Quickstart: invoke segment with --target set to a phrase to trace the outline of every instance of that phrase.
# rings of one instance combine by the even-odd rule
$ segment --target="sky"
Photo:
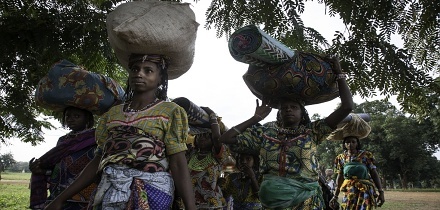
[[[216,36],[215,29],[208,30],[204,28],[205,22],[205,13],[209,5],[210,1],[206,0],[201,0],[196,3],[192,1],[185,1],[191,3],[191,7],[196,15],[196,20],[200,25],[198,29],[195,50],[194,62],[190,70],[179,78],[169,81],[168,94],[169,98],[186,97],[197,105],[211,108],[215,112],[220,116],[225,124],[229,128],[246,120],[253,116],[256,105],[256,98],[251,92],[245,84],[242,76],[247,71],[248,65],[234,60],[229,53],[227,40],[225,37],[217,38]],[[50,130],[43,129],[45,142],[33,147],[30,143],[24,143],[17,139],[10,139],[11,146],[6,146],[2,145],[0,149],[0,154],[11,152],[16,161],[28,161],[34,157],[39,157],[56,145],[58,138],[68,133],[70,130],[63,129],[58,121],[54,120],[50,120],[56,127],[56,129]],[[335,31],[344,31],[344,26],[338,17],[331,17],[327,15],[324,5],[308,1],[305,4],[305,11],[301,16],[306,26],[314,28],[319,31],[330,43]],[[310,116],[316,113],[323,117],[328,116],[336,107],[340,100],[337,98],[331,101],[315,105],[305,106]],[[359,104],[367,100],[370,101],[382,98],[379,97],[363,99],[355,95],[354,102]],[[276,110],[272,110],[271,114],[262,121],[262,123],[275,120],[276,116]],[[390,102],[399,107],[395,98],[396,97],[392,97]],[[440,151],[435,155],[440,160]]]

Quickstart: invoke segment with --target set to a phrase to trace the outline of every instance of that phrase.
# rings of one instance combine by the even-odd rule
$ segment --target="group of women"
[[[100,117],[96,130],[92,129],[93,120],[87,111],[69,108],[65,111],[63,121],[72,131],[60,139],[56,147],[38,159],[29,162],[32,173],[31,194],[31,209],[171,209],[175,200],[179,198],[184,209],[221,209],[227,206],[226,198],[233,199],[235,209],[325,209],[325,204],[318,180],[316,148],[353,109],[352,97],[340,67],[338,58],[334,58],[334,72],[338,83],[341,105],[326,118],[311,122],[303,102],[299,99],[284,98],[279,99],[277,120],[263,125],[259,124],[272,110],[268,100],[263,100],[261,105],[257,102],[255,114],[243,122],[226,131],[213,111],[208,108],[204,108],[210,116],[211,130],[194,135],[196,148],[190,155],[186,155],[189,126],[185,109],[167,100],[167,66],[169,62],[164,55],[148,55],[132,54],[129,59],[128,83],[125,103],[114,106]],[[326,206],[334,207],[339,193],[344,192],[343,209],[369,209],[384,202],[383,190],[375,168],[372,154],[360,149],[359,137],[345,135],[344,144],[345,152],[336,158],[338,172],[336,196]],[[238,155],[238,167],[243,172],[227,176],[226,180],[220,180],[222,158],[228,148]],[[46,198],[47,185],[51,195]],[[94,141],[90,141],[90,133],[94,134]],[[253,166],[259,161],[258,170]]]
[[[341,101],[341,105],[326,118],[311,122],[301,98],[278,98],[276,104],[267,99],[263,99],[260,106],[258,99],[254,115],[228,130],[222,129],[222,124],[212,110],[205,108],[210,117],[210,131],[194,134],[196,149],[187,155],[187,141],[191,132],[185,109],[167,100],[169,59],[166,55],[146,54],[131,54],[128,63],[128,78],[125,103],[113,106],[101,116],[95,129],[88,111],[70,107],[65,110],[63,120],[72,131],[60,139],[56,147],[38,159],[29,162],[32,173],[31,188],[31,208],[36,209],[171,209],[177,196],[185,209],[220,209],[227,206],[227,200],[232,200],[236,209],[250,208],[283,209],[325,209],[326,205],[318,181],[316,148],[353,109],[353,100],[337,58],[332,59]],[[384,203],[383,189],[380,184],[371,153],[359,149],[360,144],[357,137],[348,136],[344,141],[347,151],[337,158],[338,177],[336,195],[341,192],[345,194],[342,207],[346,209],[368,209],[376,205],[375,196],[378,191],[378,207]],[[238,165],[242,173],[227,176],[225,181],[220,179],[222,159],[228,148],[238,155]],[[258,123],[268,116],[273,107],[278,109],[278,117],[276,121],[262,125]],[[335,196],[327,206],[334,207],[337,197]],[[50,196],[45,196],[49,185]],[[359,189],[359,183],[368,187]],[[258,170],[253,166],[259,161]]]

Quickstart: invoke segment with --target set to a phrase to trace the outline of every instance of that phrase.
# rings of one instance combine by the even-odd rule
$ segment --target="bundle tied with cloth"
[[[280,99],[294,99],[304,101],[305,105],[309,105],[321,103],[329,101],[339,96],[339,93],[336,81],[336,76],[332,70],[333,63],[326,57],[311,53],[292,50],[257,27],[258,26],[250,25],[239,29],[232,34],[229,40],[229,50],[232,57],[237,61],[249,64],[248,70],[243,76],[244,81],[253,94],[260,99],[266,99],[270,101],[269,105],[274,108],[279,108]]]
[[[53,65],[46,76],[45,76],[39,81],[35,95],[36,104],[41,107],[57,112],[63,112],[66,108],[71,106],[89,111],[96,115],[100,115],[104,113],[114,105],[124,101],[124,90],[116,81],[109,77],[88,71],[83,67],[77,65],[67,60],[61,60]]]
[[[371,128],[368,122],[366,121],[370,121],[370,117],[369,115],[365,113],[361,113],[357,114],[356,113],[352,113],[344,119],[340,124],[339,122],[337,129],[334,130],[327,138],[327,140],[344,140],[344,138],[351,136],[360,139],[366,138],[369,134],[371,132]]]
[[[187,98],[183,97],[179,97],[172,100],[175,103],[180,106],[186,111],[188,118],[189,129],[189,133],[187,141],[187,144],[194,146],[195,135],[199,135],[212,133],[210,124],[209,120],[209,116],[206,111],[197,105]],[[223,134],[228,129],[221,120],[221,116],[217,118],[220,128],[220,133]]]
[[[189,7],[189,3],[185,3],[151,0],[143,0],[124,3],[118,6],[115,10],[108,14],[106,22],[109,41],[120,63],[125,69],[129,70],[129,59],[131,54],[148,55],[160,55],[165,57],[168,63],[168,80],[176,79],[188,71],[192,65],[195,51],[195,44],[197,29],[199,25],[196,21],[194,12]]]

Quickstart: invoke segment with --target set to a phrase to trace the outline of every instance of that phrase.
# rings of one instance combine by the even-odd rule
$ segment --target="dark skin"
[[[66,110],[65,115],[63,120],[67,127],[73,131],[74,132],[78,132],[87,129],[87,124],[88,120],[87,116],[86,111],[78,108],[72,107],[67,107]],[[42,169],[41,163],[39,159],[32,158],[29,163],[29,167],[30,171],[34,174],[45,174],[47,170],[43,168]]]
[[[208,107],[200,107],[210,116],[211,132],[211,139],[207,138],[204,136],[197,138],[197,147],[200,149],[199,158],[203,158],[203,154],[207,155],[213,151],[212,149],[214,149],[215,154],[217,154],[221,151],[222,145],[220,141],[219,142],[220,132],[220,126],[219,126],[217,118],[214,112]]]
[[[245,154],[241,154],[243,155],[240,155],[239,166],[239,170],[244,173],[245,176],[242,178],[249,178],[251,181],[251,185],[253,192],[258,193],[259,189],[259,185],[257,179],[257,178],[253,169],[254,165],[254,159],[252,155]]]
[[[345,79],[337,80],[341,102],[341,105],[324,120],[330,128],[336,129],[337,125],[352,111],[354,106],[351,93]],[[281,102],[280,110],[281,112],[282,123],[284,128],[295,128],[299,126],[303,114],[300,108],[299,102],[286,100]],[[257,99],[257,105],[254,116],[243,122],[233,127],[242,132],[249,127],[257,123],[267,117],[270,113],[272,109],[269,105],[269,101],[263,99],[261,107]],[[220,137],[220,142],[228,144],[233,144],[237,142],[236,137],[239,134],[234,129],[230,129]],[[339,61],[339,57],[333,57],[332,60],[335,74],[341,74],[342,72]]]
[[[379,195],[377,199],[377,203],[380,208],[383,205],[385,201],[384,194],[380,180],[379,176],[375,168],[373,169],[369,169],[369,172],[372,179],[375,185],[379,192]],[[345,138],[344,142],[344,147],[346,148],[348,155],[357,155],[358,153],[358,139],[355,137],[350,136]],[[338,199],[338,196],[340,192],[340,188],[336,186],[335,195],[330,201],[330,207],[334,209],[336,203]],[[344,179],[343,171],[341,170],[337,175],[336,181],[337,185],[338,186],[342,186]]]
[[[147,61],[143,62],[137,62],[129,72],[129,84],[134,92],[130,108],[133,109],[138,110],[153,102],[156,98],[156,91],[160,84],[161,80],[161,74],[160,70],[155,63]],[[169,156],[170,170],[175,173],[171,173],[174,181],[177,192],[183,200],[186,209],[192,210],[196,209],[192,186],[185,156],[185,152],[183,151]],[[76,180],[53,201],[44,209],[51,210],[61,210],[63,202],[70,198],[77,193],[92,183],[97,178],[98,167],[102,156],[97,155],[84,169]]]

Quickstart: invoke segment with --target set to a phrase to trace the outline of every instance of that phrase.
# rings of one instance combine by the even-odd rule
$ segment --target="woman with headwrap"
[[[96,148],[94,121],[93,114],[87,110],[70,106],[64,109],[62,121],[62,125],[68,127],[72,131],[58,139],[56,146],[37,159],[32,158],[29,164],[29,167],[32,173],[31,177],[30,194],[30,209],[43,209],[45,205],[51,201],[70,185],[80,173],[83,168],[94,158],[94,152]],[[76,194],[64,204],[63,209],[68,210],[78,210],[87,209],[90,198],[97,185],[94,183],[91,184]],[[48,189],[50,194],[47,193]]]
[[[127,99],[125,103],[113,107],[100,118],[96,131],[96,140],[98,144],[95,157],[73,184],[57,197],[46,209],[61,209],[62,203],[91,182],[95,176],[101,175],[101,180],[99,184],[93,205],[94,209],[170,209],[174,198],[174,187],[183,200],[186,209],[195,209],[194,198],[185,156],[188,125],[187,117],[184,109],[172,102],[166,101],[167,95],[168,77],[167,73],[168,61],[164,55],[153,55],[131,54],[129,58],[129,74],[127,92]]]
[[[219,140],[221,133],[224,133],[225,127],[220,117],[219,117],[208,107],[201,107],[209,116],[210,128],[201,128],[190,125],[189,135],[194,138],[194,149],[189,156],[188,165],[192,182],[197,209],[202,210],[206,210],[211,209],[216,210],[220,210],[227,205],[220,188],[219,180],[223,166],[222,164],[227,155],[226,147]]]
[[[277,99],[281,102],[278,107],[279,111],[279,120],[275,123],[270,123],[260,126],[255,124],[265,118],[271,112],[270,102],[264,99],[261,106],[257,103],[255,114],[249,119],[227,131],[220,139],[223,143],[230,144],[231,149],[235,152],[245,152],[258,153],[260,157],[260,175],[264,177],[260,186],[259,197],[264,208],[271,209],[324,209],[324,202],[318,179],[316,153],[316,147],[324,138],[334,130],[337,126],[353,109],[352,96],[345,80],[345,76],[342,72],[339,63],[339,59],[334,58],[334,71],[338,85],[341,102],[341,106],[324,119],[311,122],[301,99],[287,98]]]
[[[343,140],[342,145],[344,152],[336,157],[334,163],[337,173],[336,185],[335,195],[330,202],[330,207],[338,200],[338,196],[341,191],[344,195],[342,199],[341,209],[348,210],[368,210],[373,208],[371,207],[382,206],[385,201],[384,194],[378,173],[374,164],[375,159],[372,153],[361,148],[360,140],[368,136],[371,130],[370,125],[357,115],[352,113],[352,119],[351,121],[335,131],[327,138],[330,140]],[[377,201],[375,198],[377,195]]]

